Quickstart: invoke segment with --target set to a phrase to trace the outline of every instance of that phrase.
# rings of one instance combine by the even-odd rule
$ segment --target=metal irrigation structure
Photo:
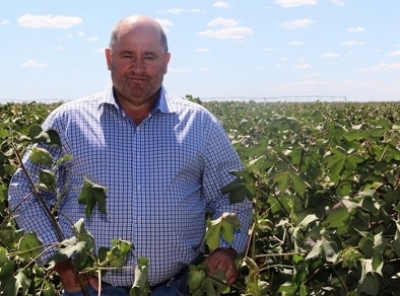
[[[201,97],[200,99],[203,101],[246,101],[267,102],[314,102],[318,101],[331,102],[346,102],[347,100],[346,96],[337,96],[315,95],[304,95],[302,96],[285,96],[263,97],[249,97],[241,96],[219,97]]]

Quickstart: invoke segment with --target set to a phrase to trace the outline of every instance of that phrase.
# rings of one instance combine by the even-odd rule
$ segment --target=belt
[[[155,289],[161,286],[168,286],[174,281],[179,279],[187,274],[189,270],[189,267],[187,266],[184,268],[176,274],[176,275],[165,281],[154,285],[149,287],[151,290]]]
[[[168,286],[174,281],[179,279],[189,272],[189,266],[185,266],[185,267],[172,277],[169,279],[163,282],[150,286],[150,289],[153,290],[161,286]],[[202,263],[204,260],[204,256],[205,255],[201,254],[190,264],[194,264],[196,265]],[[132,286],[128,286],[130,287],[122,287],[120,288],[125,288],[128,292],[131,290]]]
[[[173,282],[176,280],[177,280],[184,276],[189,271],[189,267],[187,266],[185,267],[175,275],[169,279],[163,282],[150,286],[150,290],[153,290],[159,287],[164,286],[168,286]],[[117,287],[120,288],[124,289],[129,292],[131,290],[132,286],[121,286]],[[106,285],[108,285],[107,282]]]

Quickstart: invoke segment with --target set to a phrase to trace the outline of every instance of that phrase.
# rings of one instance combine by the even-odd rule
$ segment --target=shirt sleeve
[[[205,168],[203,176],[203,188],[207,204],[207,210],[209,211],[211,219],[217,219],[224,213],[234,213],[238,216],[241,225],[240,229],[235,230],[233,243],[230,244],[221,238],[220,247],[231,247],[239,253],[243,253],[246,249],[249,237],[248,233],[252,219],[252,211],[253,207],[251,202],[247,199],[239,203],[230,204],[229,194],[223,194],[221,189],[225,186],[232,182],[236,177],[229,172],[236,170],[241,170],[243,167],[240,159],[220,123],[215,120],[210,122],[210,128],[206,143]]]
[[[31,184],[38,185],[39,181],[39,171],[45,169],[52,169],[51,165],[39,165],[30,161],[29,157],[33,147],[43,148],[50,152],[53,161],[57,160],[61,154],[61,148],[57,146],[51,146],[40,143],[29,146],[22,159],[22,164],[25,169],[25,171],[20,167],[11,178],[8,189],[9,203],[9,207],[15,217],[18,227],[26,232],[35,232],[44,245],[44,248],[50,252],[45,253],[42,259],[47,258],[53,253],[54,248],[49,248],[50,245],[59,241],[53,225],[48,214],[36,195],[39,194],[49,210],[54,205],[57,199],[57,190],[47,191],[38,189],[36,194]],[[43,129],[48,131],[51,119],[47,119],[43,125]],[[61,171],[56,170],[56,180]]]

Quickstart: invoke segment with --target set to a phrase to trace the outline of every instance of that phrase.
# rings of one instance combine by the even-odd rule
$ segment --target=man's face
[[[146,24],[131,24],[121,24],[119,32],[118,39],[113,48],[106,50],[106,56],[108,68],[111,72],[113,84],[117,92],[120,102],[138,107],[144,104],[152,104],[156,98],[156,95],[163,81],[163,77],[167,70],[167,66],[170,59],[170,54],[166,52],[161,43],[161,33],[156,27]]]

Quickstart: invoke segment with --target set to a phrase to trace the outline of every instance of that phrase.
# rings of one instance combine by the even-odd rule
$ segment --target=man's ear
[[[111,70],[111,61],[112,59],[111,54],[111,50],[108,48],[106,48],[105,51],[105,56],[108,70]]]
[[[172,55],[168,52],[167,54],[166,52],[164,63],[164,74],[166,74],[168,70],[168,66],[171,56]]]

